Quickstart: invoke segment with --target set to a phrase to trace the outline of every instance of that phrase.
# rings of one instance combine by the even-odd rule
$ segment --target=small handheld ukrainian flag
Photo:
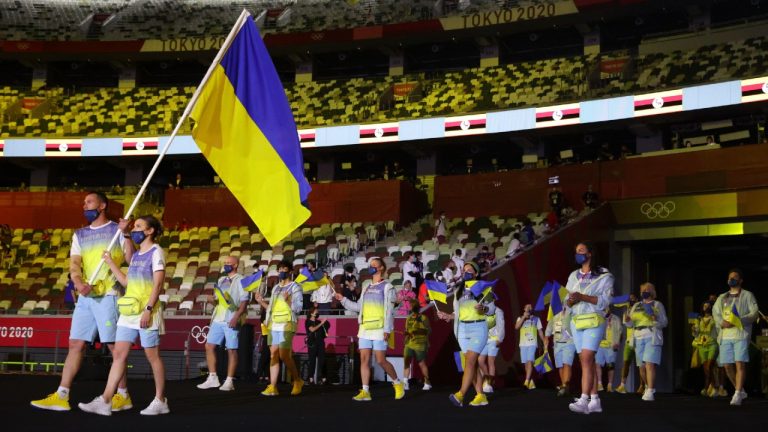
[[[623,295],[621,296],[617,296],[613,297],[611,304],[613,306],[617,308],[629,307],[629,300],[630,296],[628,295]]]
[[[554,367],[547,351],[545,351],[540,357],[536,358],[534,362],[534,366],[537,372],[541,374],[544,374],[551,371]]]
[[[470,291],[476,299],[483,299],[489,296],[497,297],[492,291],[493,286],[498,282],[498,279],[492,281],[488,281],[474,280],[465,282],[465,287],[470,289]]]
[[[307,267],[303,267],[295,280],[295,282],[301,286],[304,293],[308,293],[316,290],[325,285],[331,284],[330,282],[325,274],[320,271],[314,273],[310,272]]]
[[[244,291],[249,292],[253,291],[259,287],[262,281],[263,275],[263,271],[260,270],[249,276],[245,277],[241,279],[241,285]]]
[[[741,321],[740,315],[736,306],[735,301],[732,306],[723,313],[723,317],[724,321],[728,322],[738,329],[743,330],[743,325]]]
[[[553,288],[553,283],[549,281],[545,283],[545,284],[540,293],[534,308],[535,311],[543,311],[548,303],[549,303],[551,299],[551,295]]]
[[[429,297],[432,300],[438,301],[444,304],[448,303],[447,302],[447,284],[434,280],[426,280],[425,282],[427,289]]]
[[[226,309],[235,310],[236,306],[228,292],[222,291],[220,287],[214,285],[214,293],[217,300],[218,305]]]

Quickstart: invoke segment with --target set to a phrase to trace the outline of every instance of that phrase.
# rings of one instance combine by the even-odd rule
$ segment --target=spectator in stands
[[[20,184],[18,191],[22,192],[26,192],[28,189],[27,185],[26,183],[22,181]]]
[[[593,190],[592,184],[589,184],[586,192],[582,196],[582,200],[586,209],[592,210],[596,208],[598,204],[598,194],[595,192]]]
[[[692,142],[689,140],[685,140],[684,147],[687,148],[691,148],[692,146]]]
[[[621,155],[621,159],[625,159],[628,157],[632,156],[634,153],[629,147],[628,145],[624,144],[622,144],[620,153]]]
[[[533,363],[535,359],[538,346],[537,335],[543,343],[546,341],[543,331],[541,320],[533,314],[532,304],[526,304],[522,315],[516,319],[515,329],[520,331],[519,344],[521,364],[524,363],[525,375],[524,387],[528,389],[535,389],[536,387],[532,379]]]
[[[391,178],[401,180],[405,179],[405,171],[400,167],[399,162],[395,161],[393,164],[393,168],[391,172]]]
[[[97,397],[90,403],[79,403],[81,411],[108,416],[115,410],[113,398],[117,391],[119,383],[124,379],[127,367],[127,358],[133,344],[139,340],[151,367],[155,385],[155,396],[147,408],[141,411],[141,415],[160,415],[169,413],[168,401],[165,395],[165,368],[159,351],[160,339],[160,331],[163,327],[162,307],[159,303],[159,297],[164,285],[165,271],[164,252],[155,240],[162,234],[161,222],[149,214],[137,219],[130,235],[132,241],[139,245],[139,249],[132,255],[126,276],[109,251],[103,253],[104,261],[122,286],[126,288],[125,295],[118,302],[120,316],[117,322],[116,340],[112,364],[103,394]]]
[[[68,352],[57,391],[40,400],[32,401],[31,405],[39,408],[57,411],[70,411],[69,397],[70,387],[80,367],[86,343],[92,343],[97,332],[101,343],[106,344],[113,353],[118,315],[115,298],[121,290],[115,275],[104,265],[96,275],[96,266],[112,238],[121,231],[120,247],[115,246],[111,251],[113,261],[119,265],[124,259],[130,260],[134,251],[133,243],[125,239],[130,237],[128,230],[129,221],[121,220],[118,225],[107,218],[108,200],[102,192],[90,192],[85,195],[83,206],[83,214],[90,224],[75,231],[72,239],[69,271],[79,296],[72,317]],[[117,387],[117,392],[112,399],[112,409],[119,410],[130,409],[132,405],[128,391],[124,373]]]
[[[432,388],[429,377],[429,373],[426,361],[429,343],[429,335],[431,331],[429,320],[424,314],[420,313],[420,309],[419,302],[415,299],[410,299],[408,303],[409,309],[409,314],[405,326],[405,335],[403,359],[403,384],[405,390],[409,390],[409,379],[411,375],[411,364],[415,359],[421,371],[424,379],[422,390],[427,391]]]
[[[730,403],[732,405],[740,405],[747,395],[744,389],[744,382],[746,374],[746,367],[749,360],[748,352],[753,324],[759,316],[758,306],[754,294],[742,288],[744,279],[742,271],[738,269],[733,269],[729,271],[727,283],[730,290],[717,298],[713,308],[713,315],[716,324],[721,330],[719,345],[719,363],[724,365],[728,377],[734,387],[735,391]]]
[[[411,286],[420,286],[416,284],[417,280],[417,276],[419,275],[418,268],[415,263],[416,259],[414,252],[408,252],[405,263],[403,265],[403,271],[404,283],[408,280],[411,284]]]
[[[523,226],[521,230],[521,240],[525,246],[529,246],[535,242],[536,236],[532,225],[532,221],[526,217],[523,221]]]
[[[598,155],[597,160],[601,161],[614,160],[615,156],[613,151],[610,147],[609,143],[606,142],[601,145]]]
[[[317,383],[326,384],[325,361],[325,340],[331,325],[326,318],[319,318],[320,312],[317,307],[312,307],[309,311],[305,324],[305,328],[307,337],[308,357],[308,373],[309,371],[308,383],[311,384]],[[317,381],[314,380],[317,376]]]
[[[310,295],[310,301],[314,306],[318,308],[320,314],[324,315],[330,313],[331,305],[335,291],[331,282],[320,287]],[[307,268],[319,278],[328,277],[327,273],[317,269],[316,261],[311,259],[307,261]]]
[[[464,267],[465,262],[463,257],[463,253],[462,249],[458,248],[456,249],[455,249],[453,257],[451,258],[454,263],[456,264],[456,268],[459,269],[463,269]]]
[[[395,315],[403,317],[407,316],[410,312],[410,300],[416,299],[415,289],[410,285],[410,281],[406,281],[396,293],[396,310]]]
[[[169,189],[181,189],[185,186],[184,185],[182,181],[182,177],[181,173],[177,173],[173,181],[168,184]]]
[[[495,255],[489,251],[488,245],[482,246],[480,251],[475,258],[474,261],[479,267],[481,274],[486,273],[491,269],[495,262]]]
[[[412,286],[416,287],[420,286],[424,280],[423,274],[424,276],[424,264],[422,258],[422,251],[418,250],[413,253],[415,258],[413,262],[416,268],[416,284]]]
[[[353,264],[348,264],[345,268],[345,272],[343,276],[343,287],[342,292],[343,296],[351,301],[357,302],[360,294],[360,288],[357,282],[357,278],[354,273],[355,268]]]
[[[71,278],[71,274],[69,272],[67,275],[67,282],[64,289],[64,305],[67,310],[73,310],[75,307],[75,288],[74,283]]]
[[[389,168],[388,165],[385,165],[383,170],[382,177],[383,180],[389,180],[390,176],[389,172]]]
[[[222,268],[224,275],[218,279],[215,289],[217,304],[213,312],[206,340],[206,360],[209,373],[206,381],[196,387],[202,389],[218,388],[223,391],[230,391],[234,390],[233,380],[237,369],[239,337],[239,331],[246,317],[246,308],[250,298],[250,294],[244,290],[241,281],[243,276],[238,273],[239,262],[236,257],[230,256],[224,258]],[[217,374],[216,359],[216,348],[224,342],[228,355],[227,377],[222,385]]]
[[[556,214],[559,219],[561,217],[561,213],[564,203],[563,195],[559,187],[553,187],[550,191],[548,197],[551,210]]]
[[[446,232],[446,216],[444,211],[441,211],[438,218],[435,222],[435,231],[433,236],[436,240],[438,244],[442,244],[446,242],[447,237]]]
[[[280,373],[280,361],[282,361],[293,380],[291,395],[300,395],[304,383],[301,378],[293,358],[292,341],[297,327],[297,316],[301,313],[303,304],[303,295],[301,286],[292,280],[291,275],[292,263],[284,261],[278,265],[279,281],[272,289],[270,300],[268,304],[259,293],[255,298],[262,307],[267,309],[265,322],[269,330],[268,343],[270,347],[270,384],[261,394],[265,396],[278,396],[277,384]]]
[[[521,236],[519,232],[515,232],[512,236],[506,255],[507,258],[511,257],[517,253],[522,250],[523,247],[520,238]]]
[[[708,137],[707,135],[706,141],[707,145],[715,145],[717,144],[714,138],[714,136],[710,135]]]
[[[602,412],[601,404],[596,387],[596,370],[595,355],[605,330],[605,322],[600,320],[600,315],[610,304],[612,298],[614,277],[609,271],[601,266],[595,249],[590,243],[580,242],[575,248],[575,261],[579,267],[570,274],[566,286],[568,293],[567,304],[571,312],[571,334],[580,360],[582,372],[581,397],[569,405],[569,409],[573,412],[587,414],[594,412]]]
[[[392,381],[396,399],[402,399],[404,395],[404,388],[397,375],[393,365],[386,358],[386,352],[389,338],[394,329],[394,304],[396,295],[394,288],[384,277],[386,266],[382,258],[371,258],[368,271],[372,276],[372,283],[361,291],[360,301],[353,302],[337,293],[335,298],[343,303],[344,308],[358,313],[359,330],[358,335],[358,344],[360,355],[362,389],[353,399],[357,401],[371,401],[371,396],[369,387],[371,378],[371,370],[369,366],[372,355]]]
[[[443,279],[449,284],[451,285],[461,280],[461,275],[456,264],[454,260],[448,260],[444,269],[442,272]]]
[[[546,226],[544,233],[549,234],[559,229],[560,221],[557,216],[554,212],[551,211],[547,213],[546,219],[541,222],[545,222]]]

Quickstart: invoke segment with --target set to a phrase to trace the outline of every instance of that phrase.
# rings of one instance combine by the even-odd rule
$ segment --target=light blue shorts
[[[736,362],[749,362],[748,347],[748,340],[722,340],[719,345],[719,352],[718,361],[720,365],[733,364]]]
[[[652,363],[660,366],[662,346],[651,345],[652,338],[650,338],[635,339],[636,364],[640,365],[643,363]]]
[[[238,344],[239,330],[237,329],[230,328],[227,323],[221,322],[212,322],[210,325],[206,343],[213,345],[221,345],[224,341],[227,350],[234,350],[238,349]]]
[[[116,304],[117,298],[112,295],[95,298],[83,296],[79,296],[71,320],[70,339],[93,342],[97,333],[101,343],[114,343],[117,327],[118,313]]]
[[[557,369],[562,368],[565,363],[570,366],[573,365],[573,361],[575,356],[575,345],[571,342],[567,342],[565,343],[555,343],[555,364]]]
[[[535,357],[537,346],[520,346],[519,349],[520,351],[521,363],[531,362],[535,361]]]
[[[573,342],[577,353],[581,353],[582,349],[591,350],[589,351],[597,352],[599,347],[600,341],[604,340],[606,324],[603,322],[600,326],[593,328],[581,330],[576,329],[574,322],[571,322],[571,330],[573,337]]]
[[[359,338],[358,345],[358,349],[371,349],[374,351],[386,351],[388,347],[387,340],[374,340],[362,338]]]
[[[483,356],[489,356],[494,357],[498,356],[499,351],[499,347],[497,345],[497,340],[493,339],[489,339],[482,351],[481,354]]]
[[[477,322],[458,322],[458,335],[457,337],[462,354],[471,351],[480,354],[486,346],[488,338],[488,326],[486,321],[482,320]]]
[[[127,342],[134,344],[139,337],[142,348],[151,348],[159,346],[160,341],[159,330],[134,329],[122,326],[117,326],[116,335],[116,342]]]
[[[612,365],[615,363],[616,353],[612,348],[599,347],[596,356],[596,363],[601,366]]]

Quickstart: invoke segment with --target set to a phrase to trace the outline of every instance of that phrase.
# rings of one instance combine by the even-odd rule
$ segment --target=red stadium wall
[[[85,192],[0,192],[0,223],[9,225],[13,228],[31,228],[36,229],[59,228],[73,228],[83,226],[87,223],[83,215],[83,202]],[[110,200],[108,214],[113,220],[123,216],[123,207],[122,203]]]
[[[643,157],[579,165],[570,165],[539,169],[519,170],[497,173],[435,177],[434,211],[445,210],[449,217],[495,215],[517,216],[549,209],[547,193],[549,186],[546,180],[552,176],[559,176],[566,204],[582,209],[581,196],[591,183],[602,200],[628,199],[676,194],[741,189],[768,185],[768,145],[763,144],[674,154],[665,156]]]
[[[367,221],[384,221],[393,220],[401,224],[411,222],[427,211],[427,203],[425,195],[414,188],[410,183],[397,180],[383,181],[374,181],[342,183],[323,183],[313,184],[308,202],[313,215],[307,223],[314,225],[325,223]],[[238,226],[251,224],[250,219],[232,194],[226,188],[206,188],[202,189],[166,190],[164,222],[167,226],[175,226],[185,220],[189,226]]]

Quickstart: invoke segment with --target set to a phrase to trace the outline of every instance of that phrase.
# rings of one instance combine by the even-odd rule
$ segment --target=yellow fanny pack
[[[142,306],[140,301],[138,298],[130,297],[123,297],[117,300],[117,305],[120,315],[130,316],[134,316],[142,314]]]
[[[596,313],[590,313],[581,315],[573,316],[572,319],[574,326],[577,330],[583,330],[587,329],[596,328],[602,324],[603,318],[600,314]]]
[[[382,329],[384,326],[384,319],[382,318],[374,318],[370,319],[364,319],[361,325],[364,329],[369,330],[373,330]]]

